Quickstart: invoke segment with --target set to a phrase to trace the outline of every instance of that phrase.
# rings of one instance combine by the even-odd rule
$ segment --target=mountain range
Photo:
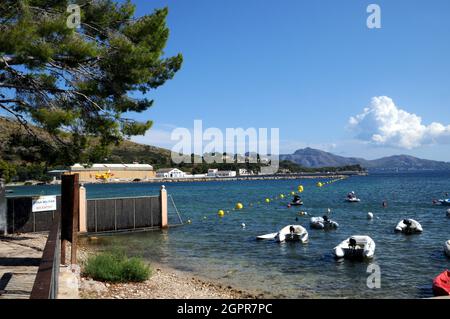
[[[429,160],[422,159],[407,155],[400,155],[385,157],[374,160],[367,160],[362,158],[352,157],[344,157],[320,150],[311,148],[304,148],[296,151],[292,154],[286,154],[280,155],[280,161],[287,160],[307,168],[335,167],[339,167],[351,165],[359,165],[370,171],[416,171],[421,170],[450,171],[450,163],[446,162]],[[107,162],[114,163],[130,163],[134,162],[151,163],[155,168],[168,167],[172,164],[170,158],[171,154],[170,150],[147,145],[140,144],[125,140],[119,145],[112,148],[112,152]],[[22,162],[16,153],[8,147],[11,134],[19,132],[25,134],[25,132],[16,121],[0,116],[0,159],[15,163],[20,166]],[[44,130],[34,127],[39,133],[44,135]]]
[[[322,167],[333,167],[358,164],[370,171],[417,171],[424,170],[445,171],[450,170],[450,163],[446,162],[429,160],[417,158],[409,155],[396,155],[373,160],[367,160],[362,158],[350,157],[344,157],[320,150],[311,148],[304,148],[296,151],[292,154],[286,154],[280,155],[280,160],[288,160],[305,167],[317,168]]]

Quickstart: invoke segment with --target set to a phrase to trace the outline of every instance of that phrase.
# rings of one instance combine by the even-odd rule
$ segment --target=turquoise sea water
[[[450,237],[450,218],[446,217],[445,208],[431,205],[434,198],[443,198],[445,192],[450,192],[450,173],[380,174],[363,177],[354,177],[319,188],[315,186],[318,180],[239,181],[194,183],[166,183],[167,190],[172,196],[185,221],[190,219],[193,223],[160,231],[103,237],[95,244],[101,249],[113,246],[125,248],[130,255],[139,255],[150,261],[155,261],[239,288],[267,292],[277,297],[292,298],[304,297],[319,298],[339,297],[348,298],[416,298],[432,296],[431,284],[434,277],[445,269],[450,267],[450,259],[443,254],[443,245]],[[357,234],[371,236],[376,243],[375,257],[371,262],[337,261],[332,256],[332,248],[348,237]],[[88,197],[115,197],[157,194],[160,184],[109,184],[105,185],[87,185]],[[255,236],[277,231],[287,224],[300,224],[308,229],[310,237],[309,244],[291,243],[279,243],[255,240]],[[332,211],[331,216],[341,227],[334,232],[309,229],[309,217],[314,216],[322,216],[329,207]],[[401,219],[409,217],[418,220],[424,228],[423,234],[406,236],[394,233],[394,227]],[[302,195],[305,205],[300,208],[286,208],[289,198],[272,200],[270,204],[263,203],[265,198],[273,198],[296,190],[299,185],[303,185],[305,190]],[[381,268],[381,289],[367,289],[367,268],[372,262]],[[58,187],[50,186],[14,187],[14,194],[58,194]],[[353,204],[344,202],[345,194],[354,190],[363,201]],[[232,210],[237,202],[244,203],[244,209],[239,211]],[[217,216],[217,209],[223,209],[226,213],[222,219]],[[367,220],[368,211],[374,212],[375,220]],[[308,211],[308,217],[298,216],[299,211]],[[381,207],[384,200],[388,202],[388,208]]]

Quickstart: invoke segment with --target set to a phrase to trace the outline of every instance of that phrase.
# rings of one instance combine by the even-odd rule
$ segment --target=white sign
[[[54,211],[57,209],[56,202],[56,196],[39,196],[37,197],[33,197],[32,202],[32,212]]]

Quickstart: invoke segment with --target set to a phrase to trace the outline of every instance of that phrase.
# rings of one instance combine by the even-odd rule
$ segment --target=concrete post
[[[5,187],[4,180],[0,178],[0,235],[6,235],[7,231],[7,215],[6,217],[7,211],[6,202],[5,191]]]
[[[83,233],[87,232],[87,204],[86,193],[86,189],[82,183],[79,190],[79,233]]]
[[[164,185],[162,185],[161,188],[160,192],[161,208],[161,228],[167,228],[168,226],[168,217],[167,198],[167,192]]]

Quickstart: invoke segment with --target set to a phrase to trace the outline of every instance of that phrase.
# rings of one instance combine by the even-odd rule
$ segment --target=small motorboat
[[[419,222],[413,219],[404,219],[399,222],[395,228],[396,233],[397,232],[401,232],[407,234],[422,233],[423,229]]]
[[[450,295],[450,271],[447,269],[436,277],[433,281],[433,291],[436,297],[437,296],[446,296]]]
[[[328,219],[327,215],[322,217],[312,217],[310,220],[310,227],[316,229],[335,229],[339,227],[339,224],[336,222],[332,220]]]
[[[302,206],[303,205],[303,201],[298,201],[300,202],[292,202],[291,201],[290,206]]]
[[[264,240],[275,239],[278,233],[270,233],[268,234],[262,235],[255,237],[260,240]]]
[[[348,192],[346,199],[344,199],[348,202],[354,203],[359,202],[360,202],[360,201],[359,197],[358,199],[354,191],[353,191],[349,193]]]
[[[442,199],[437,201],[442,205],[446,206],[450,206],[450,199]]]
[[[444,248],[444,252],[449,258],[450,256],[450,240],[449,240],[445,243]]]
[[[289,204],[292,206],[302,206],[303,204],[303,200],[299,197],[301,196],[295,195],[291,203]]]
[[[271,233],[259,236],[257,236],[257,239],[262,240],[276,240],[277,242],[292,241],[299,241],[305,244],[308,240],[309,235],[305,228],[300,225],[288,225],[280,230],[279,232],[275,233]]]
[[[450,199],[442,199],[437,201],[439,202],[439,203],[444,206],[450,206]]]
[[[345,240],[335,247],[333,252],[336,258],[367,258],[369,259],[374,257],[375,249],[375,243],[371,237],[363,235],[356,235],[351,237],[350,237]]]
[[[309,235],[307,231],[303,226],[299,225],[288,225],[279,231],[277,235],[276,239],[278,242],[291,241],[299,241],[303,243],[307,243]]]

